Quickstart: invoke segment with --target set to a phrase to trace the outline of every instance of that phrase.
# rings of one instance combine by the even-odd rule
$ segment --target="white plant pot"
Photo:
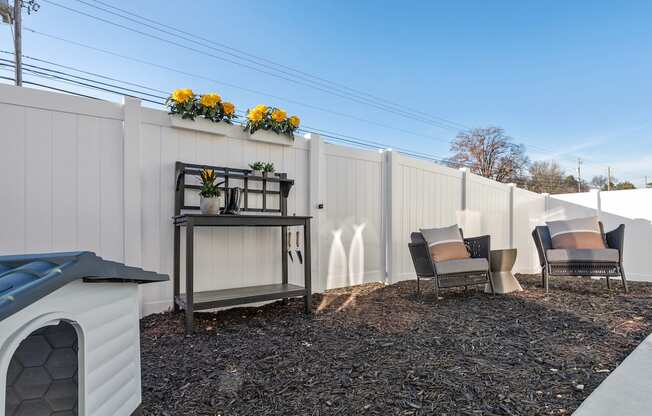
[[[207,215],[219,215],[220,205],[219,200],[220,202],[220,197],[214,197],[208,198],[200,196],[200,210],[202,214]]]
[[[278,134],[272,131],[264,130],[257,130],[254,134],[247,133],[250,140],[268,143],[290,146],[294,145],[294,139],[284,134]]]
[[[183,119],[177,115],[170,115],[170,123],[172,127],[179,129],[203,132],[219,136],[234,135],[240,129],[236,126],[225,122],[213,122],[197,115],[194,121],[189,119]]]
[[[252,174],[253,176],[262,177],[263,175],[263,174],[262,170],[252,170]]]

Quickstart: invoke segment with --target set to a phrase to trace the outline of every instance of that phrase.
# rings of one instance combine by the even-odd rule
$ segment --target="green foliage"
[[[249,165],[250,169],[251,169],[254,171],[263,171],[264,167],[265,167],[265,163],[261,161],[257,161],[250,164]]]
[[[632,183],[628,181],[624,181],[620,182],[615,182],[617,183],[612,182],[609,184],[604,184],[601,189],[602,191],[615,190],[627,190],[636,189],[636,186]]]
[[[264,164],[263,169],[262,169],[264,173],[273,173],[275,170],[274,164],[270,162]]]
[[[636,189],[636,186],[630,182],[628,181],[624,181],[617,184],[616,184],[615,188],[611,188],[613,189],[618,190],[627,190]]]
[[[222,102],[217,103],[214,107],[205,106],[198,102],[197,105],[197,114],[213,122],[219,122],[223,121],[227,123],[232,124],[233,119],[238,117],[234,114],[228,114],[224,111],[224,107]]]

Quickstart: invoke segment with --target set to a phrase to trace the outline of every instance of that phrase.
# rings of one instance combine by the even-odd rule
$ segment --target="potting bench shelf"
[[[241,304],[258,302],[296,297],[304,296],[307,290],[301,286],[290,284],[271,284],[269,285],[263,285],[211,291],[195,292],[193,298],[194,310],[201,310],[233,306]],[[185,294],[177,295],[176,300],[178,307],[185,310],[187,300]]]
[[[287,199],[294,182],[283,173],[270,177],[251,176],[251,171],[240,169],[177,162],[175,176],[176,182],[174,228],[174,304],[176,310],[183,309],[185,313],[185,326],[188,333],[193,331],[193,310],[201,310],[294,297],[303,296],[305,312],[311,313],[311,275],[310,216],[287,216]],[[279,227],[281,234],[281,283],[199,292],[194,292],[194,233],[196,227]],[[244,204],[239,215],[206,215],[195,212],[181,212],[187,210],[198,210],[199,206],[186,203],[186,190],[198,192],[199,186],[187,180],[186,176],[198,176],[203,168],[213,169],[218,178],[224,178],[224,187],[229,188],[229,178],[232,184],[244,184],[243,193]],[[287,227],[303,227],[304,269],[304,287],[288,283]],[[181,228],[185,228],[185,293],[180,293],[181,247]],[[261,204],[256,207],[250,205],[249,193],[261,196]],[[249,181],[262,181],[262,189],[250,188]],[[267,189],[267,181],[276,185],[277,189]],[[267,199],[275,199],[278,203],[276,208],[272,202]]]

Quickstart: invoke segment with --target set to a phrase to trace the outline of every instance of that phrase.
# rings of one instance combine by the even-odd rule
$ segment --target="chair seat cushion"
[[[619,252],[615,249],[549,249],[546,253],[549,262],[553,263],[558,262],[619,262]]]
[[[469,272],[488,272],[489,266],[487,259],[483,258],[469,258],[467,259],[449,260],[435,263],[435,267],[437,274],[443,275],[444,274],[471,273]]]

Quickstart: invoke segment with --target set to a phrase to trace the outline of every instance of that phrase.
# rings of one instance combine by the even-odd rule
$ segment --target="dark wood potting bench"
[[[305,312],[311,313],[311,273],[310,216],[287,216],[287,199],[294,182],[284,173],[278,173],[265,176],[254,176],[251,170],[176,162],[175,169],[176,188],[175,192],[174,241],[174,266],[173,277],[175,310],[185,310],[185,326],[188,333],[193,332],[193,314],[195,310],[203,310],[278,299],[303,296]],[[210,291],[194,292],[194,237],[195,227],[279,227],[281,231],[281,283]],[[198,192],[201,187],[196,183],[188,183],[187,176],[198,176],[203,168],[214,169],[219,182],[225,181],[221,189],[243,185],[241,215],[204,215],[191,211],[199,211],[199,206],[186,204],[186,190]],[[304,265],[304,287],[288,283],[287,227],[294,226],[303,227]],[[180,272],[181,230],[185,226],[186,254],[186,264],[185,293],[180,293]],[[260,204],[256,207],[251,206],[252,195],[260,195]],[[278,207],[271,207],[274,198],[278,201]]]

